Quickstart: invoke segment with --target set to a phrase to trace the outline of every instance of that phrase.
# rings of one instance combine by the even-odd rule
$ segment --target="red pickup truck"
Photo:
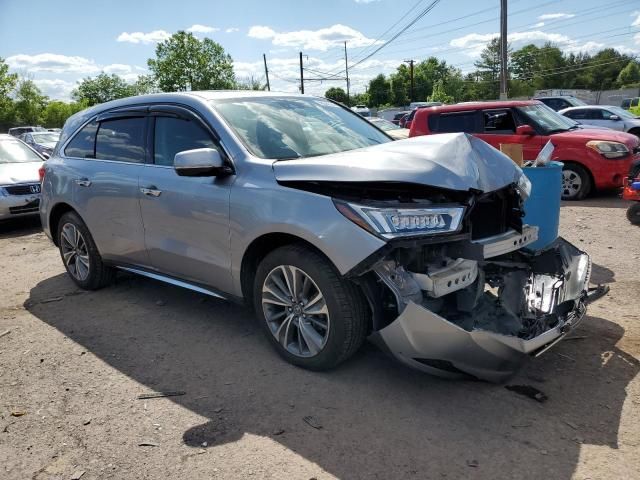
[[[465,132],[481,138],[499,150],[501,144],[522,144],[524,160],[533,160],[550,139],[555,148],[552,159],[564,163],[563,173],[562,198],[566,200],[581,200],[595,189],[601,190],[621,187],[633,161],[640,159],[640,139],[634,135],[603,129],[583,128],[574,121],[562,116],[539,101],[496,101],[492,102],[475,102],[423,108],[416,111],[410,130],[410,137],[429,134]]]

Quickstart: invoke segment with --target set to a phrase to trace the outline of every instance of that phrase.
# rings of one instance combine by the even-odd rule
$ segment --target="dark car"
[[[400,126],[400,120],[406,115],[411,112],[405,111],[397,113],[396,113],[391,121],[393,123]]]
[[[17,137],[25,133],[34,132],[39,132],[46,131],[46,129],[42,127],[38,126],[25,126],[21,127],[15,127],[8,130],[8,134]]]
[[[58,141],[60,134],[56,132],[44,131],[37,132],[31,132],[20,135],[19,139],[26,143],[35,150],[47,158],[51,155]]]
[[[572,107],[585,106],[588,104],[572,96],[567,95],[565,96],[557,96],[537,97],[533,98],[543,103],[551,108],[556,111]]]
[[[640,102],[640,97],[635,97],[631,98],[627,98],[622,101],[620,107],[626,110],[630,110],[629,109],[634,107],[638,107],[638,106]]]

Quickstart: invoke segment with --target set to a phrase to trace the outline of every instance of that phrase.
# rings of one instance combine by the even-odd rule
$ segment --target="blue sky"
[[[298,51],[304,51],[306,68],[339,76],[344,74],[343,42],[347,41],[350,64],[355,64],[387,39],[432,0],[306,0],[269,2],[262,0],[154,0],[48,0],[0,0],[0,54],[13,70],[29,76],[52,98],[67,99],[78,80],[102,72],[115,73],[130,81],[147,71],[146,60],[153,56],[156,43],[178,30],[190,30],[200,38],[207,36],[220,43],[233,58],[236,76],[264,79],[262,53],[268,56],[272,90],[297,91]],[[554,42],[565,51],[596,51],[605,47],[615,47],[628,54],[640,55],[640,0],[509,0],[509,39],[515,49],[528,43]],[[404,59],[420,60],[434,54],[465,71],[472,70],[474,61],[487,41],[499,31],[499,0],[442,0],[436,7],[399,38],[351,70],[352,91],[363,91],[368,79],[379,73],[390,73]],[[306,82],[305,92],[321,94],[331,86],[344,86],[344,81]],[[318,75],[309,71],[304,75],[309,78]]]

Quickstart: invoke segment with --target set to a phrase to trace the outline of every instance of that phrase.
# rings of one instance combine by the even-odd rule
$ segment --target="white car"
[[[583,106],[567,108],[559,111],[559,113],[578,122],[578,123],[603,128],[607,128],[619,131],[630,133],[640,137],[640,118],[618,106],[598,105]]]
[[[400,140],[408,138],[409,134],[409,130],[398,126],[391,122],[385,119],[377,117],[371,117],[367,119],[377,127],[384,131],[387,135],[391,136],[395,140]]]
[[[38,214],[41,188],[39,170],[43,165],[43,158],[23,142],[10,135],[0,134],[0,221],[20,216]]]
[[[371,113],[369,109],[366,105],[355,105],[355,106],[351,108],[351,110],[360,115],[364,117],[371,117]]]

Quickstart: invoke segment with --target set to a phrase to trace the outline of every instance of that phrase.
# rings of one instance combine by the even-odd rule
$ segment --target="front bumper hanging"
[[[385,327],[372,334],[372,340],[407,365],[434,374],[450,376],[465,374],[495,382],[505,381],[519,370],[529,359],[542,353],[565,337],[584,317],[588,303],[607,293],[607,287],[588,290],[591,265],[588,255],[560,237],[550,246],[542,251],[526,255],[532,273],[527,283],[528,287],[522,290],[522,301],[532,310],[550,320],[551,327],[532,337],[523,338],[481,328],[466,329],[436,313],[417,301],[414,295],[395,320]]]

